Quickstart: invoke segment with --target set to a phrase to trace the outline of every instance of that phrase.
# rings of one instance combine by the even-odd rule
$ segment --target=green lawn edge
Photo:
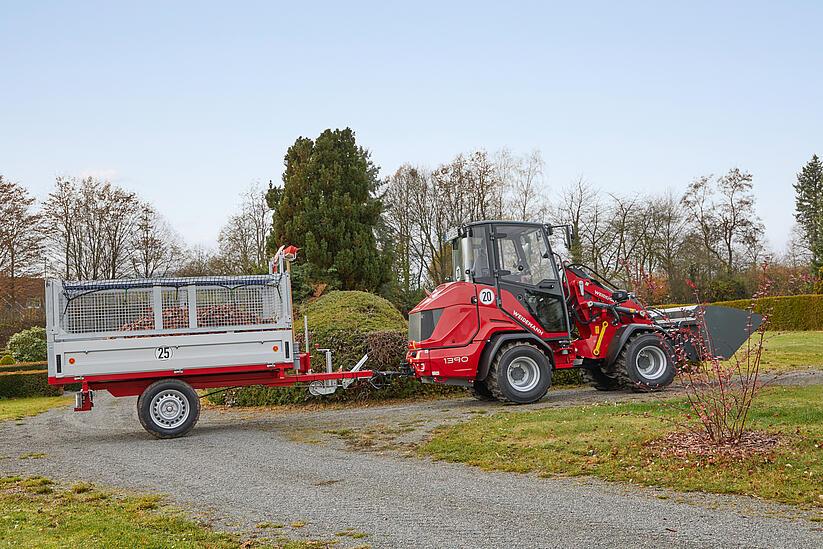
[[[771,387],[763,390],[750,413],[752,429],[781,433],[782,443],[770,454],[733,462],[722,459],[693,458],[687,461],[669,456],[660,456],[646,446],[648,442],[676,429],[673,418],[682,416],[685,405],[682,399],[625,404],[603,404],[524,412],[507,412],[478,417],[457,425],[439,428],[419,450],[420,454],[439,460],[463,463],[487,470],[533,473],[545,476],[593,476],[607,480],[670,488],[679,491],[697,491],[751,496],[811,508],[823,508],[823,399],[823,385],[804,387]]]

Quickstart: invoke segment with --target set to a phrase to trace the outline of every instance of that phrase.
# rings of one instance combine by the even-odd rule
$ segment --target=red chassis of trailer
[[[300,359],[301,369],[294,374],[294,363],[266,364],[196,369],[187,371],[181,370],[171,370],[90,376],[74,379],[49,377],[48,382],[53,385],[64,385],[81,383],[80,399],[74,411],[90,411],[93,407],[93,401],[90,397],[90,391],[105,390],[116,397],[139,396],[154,382],[164,379],[177,379],[186,383],[195,389],[206,389],[222,387],[238,387],[256,385],[283,387],[316,382],[351,380],[367,380],[375,376],[371,370],[307,373],[310,368],[310,355],[301,352]]]

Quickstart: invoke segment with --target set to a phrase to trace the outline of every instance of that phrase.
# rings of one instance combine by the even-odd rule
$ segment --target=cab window
[[[510,273],[500,276],[503,280],[522,284],[535,285],[547,280],[557,280],[557,275],[554,264],[544,238],[542,228],[538,227],[502,226],[497,231],[500,235],[496,240],[498,246],[500,269]]]

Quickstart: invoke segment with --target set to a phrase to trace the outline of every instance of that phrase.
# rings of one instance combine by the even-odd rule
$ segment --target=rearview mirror
[[[574,236],[572,228],[570,225],[565,225],[565,243],[566,247],[570,250],[572,247]]]

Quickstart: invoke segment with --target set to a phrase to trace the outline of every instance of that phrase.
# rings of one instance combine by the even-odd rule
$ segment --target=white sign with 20
[[[490,305],[494,303],[495,297],[493,290],[489,289],[482,289],[479,294],[479,300],[481,304],[486,305]]]

